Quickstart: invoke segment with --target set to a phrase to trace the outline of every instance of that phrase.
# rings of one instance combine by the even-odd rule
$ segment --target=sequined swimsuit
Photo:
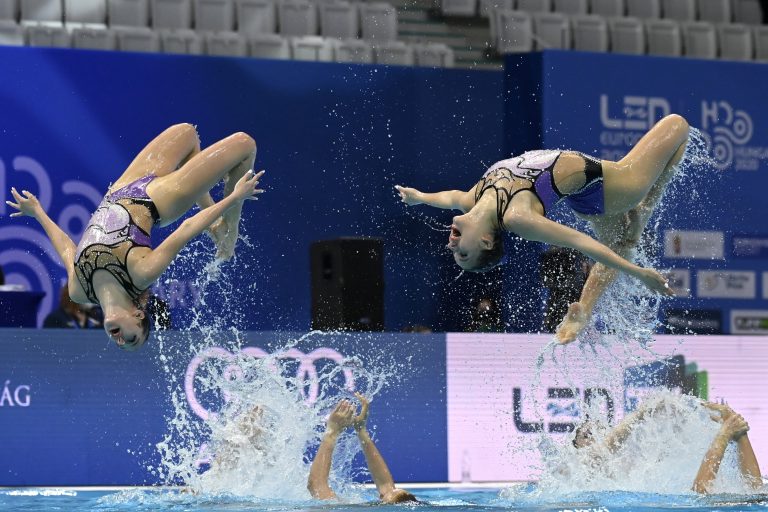
[[[527,152],[515,157],[497,162],[487,170],[477,185],[475,196],[475,203],[489,190],[493,190],[496,196],[498,226],[504,226],[503,218],[514,196],[523,190],[532,192],[542,204],[546,215],[552,207],[562,201],[566,202],[574,211],[589,215],[602,214],[604,210],[602,165],[600,161],[590,156],[575,152],[585,160],[585,184],[570,194],[564,194],[559,191],[554,181],[553,170],[556,163],[563,151],[557,150],[537,150]],[[512,191],[512,185],[521,180],[527,181],[531,186],[524,186]]]
[[[153,173],[135,181],[114,192],[108,193],[94,213],[77,248],[74,267],[75,273],[86,295],[91,302],[98,303],[93,284],[93,275],[98,270],[105,270],[113,275],[135,301],[144,291],[135,285],[128,270],[127,261],[129,252],[136,247],[151,247],[150,234],[139,226],[134,219],[137,212],[134,204],[147,209],[154,225],[160,218],[156,207],[146,192],[146,188],[156,177]]]

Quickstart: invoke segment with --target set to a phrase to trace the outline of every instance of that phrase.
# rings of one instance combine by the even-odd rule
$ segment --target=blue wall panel
[[[160,363],[157,343],[137,353],[125,353],[108,345],[102,333],[71,330],[0,329],[0,385],[0,414],[3,418],[4,469],[0,474],[0,485],[137,485],[162,483],[146,468],[157,465],[160,459],[155,447],[169,430],[166,421],[172,410],[168,386],[182,385],[189,361],[197,352],[186,349],[200,337],[170,331],[162,336],[168,363]],[[358,356],[365,368],[386,367],[396,361],[399,378],[392,378],[372,402],[369,424],[395,478],[401,481],[445,481],[447,477],[447,428],[445,394],[445,336],[396,334],[350,335],[311,336],[294,346],[306,354],[319,347],[328,347],[347,357]],[[299,337],[286,334],[249,332],[243,335],[243,347],[259,347],[270,353]],[[207,440],[203,438],[194,440],[197,445]],[[202,421],[190,413],[194,421]]]

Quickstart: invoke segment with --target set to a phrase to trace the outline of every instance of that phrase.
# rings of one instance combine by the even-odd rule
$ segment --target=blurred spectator
[[[477,301],[472,313],[471,331],[476,332],[503,332],[500,312],[494,300],[490,298],[484,297]]]
[[[427,326],[420,324],[415,324],[413,325],[409,325],[403,328],[401,332],[408,333],[433,333],[432,329]]]
[[[542,284],[548,291],[548,295],[544,309],[544,319],[542,328],[543,332],[554,332],[558,324],[563,320],[570,304],[579,300],[580,294],[589,272],[589,265],[586,259],[577,251],[570,249],[558,247],[550,247],[541,254],[539,267]]]
[[[74,303],[70,298],[68,292],[68,288],[65,284],[60,293],[59,307],[45,317],[43,328],[102,328],[103,324],[103,314],[101,310],[98,306],[91,306]]]

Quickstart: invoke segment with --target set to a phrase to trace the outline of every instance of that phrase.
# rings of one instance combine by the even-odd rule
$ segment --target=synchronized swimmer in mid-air
[[[561,344],[573,341],[586,326],[598,299],[620,271],[636,278],[653,291],[665,295],[673,294],[665,277],[654,269],[642,268],[628,260],[683,156],[689,135],[689,126],[683,117],[672,114],[661,120],[619,161],[599,160],[576,151],[552,150],[532,151],[495,163],[469,191],[453,190],[427,194],[413,188],[395,186],[406,205],[425,204],[439,208],[460,210],[465,214],[453,217],[448,246],[457,264],[464,270],[485,272],[499,264],[503,256],[502,232],[510,232],[526,239],[578,250],[596,261],[583,288],[579,302],[571,304],[565,319],[558,327],[556,337]],[[578,215],[591,223],[600,241],[548,218],[553,206],[562,200]]]
[[[171,264],[184,245],[204,231],[209,231],[217,246],[217,258],[230,259],[234,253],[243,201],[264,191],[256,188],[264,171],[254,174],[252,169],[256,152],[255,141],[245,133],[235,133],[201,151],[196,128],[189,124],[178,124],[167,129],[147,145],[109,189],[93,215],[78,245],[47,215],[34,195],[27,191],[11,190],[15,201],[6,203],[17,210],[12,216],[32,216],[43,226],[67,272],[70,298],[75,302],[100,304],[104,313],[104,329],[120,348],[134,350],[143,345],[148,337],[151,323],[147,309],[148,289]],[[202,210],[184,221],[156,249],[151,247],[150,235],[154,225],[167,226],[188,212],[197,203]],[[223,179],[225,183],[224,198],[215,203],[208,192]]]

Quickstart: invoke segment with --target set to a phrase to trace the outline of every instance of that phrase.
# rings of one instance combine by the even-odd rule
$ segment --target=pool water
[[[768,510],[768,494],[748,495],[716,495],[710,496],[617,492],[586,493],[550,501],[544,500],[535,493],[535,485],[521,485],[514,490],[515,499],[503,498],[498,489],[411,489],[423,503],[418,505],[377,506],[376,510],[390,512],[414,508],[422,512],[528,511],[533,512],[558,511],[566,512],[661,511],[679,510],[692,511],[747,511]],[[134,488],[118,491],[35,488],[20,488],[0,490],[0,510],[30,511],[47,510],[75,511],[92,510],[117,511],[250,511],[263,512],[302,511],[344,511],[369,510],[376,497],[374,490],[361,491],[357,502],[341,504],[310,500],[304,501],[267,500],[221,495],[194,495],[176,490],[145,488]]]

